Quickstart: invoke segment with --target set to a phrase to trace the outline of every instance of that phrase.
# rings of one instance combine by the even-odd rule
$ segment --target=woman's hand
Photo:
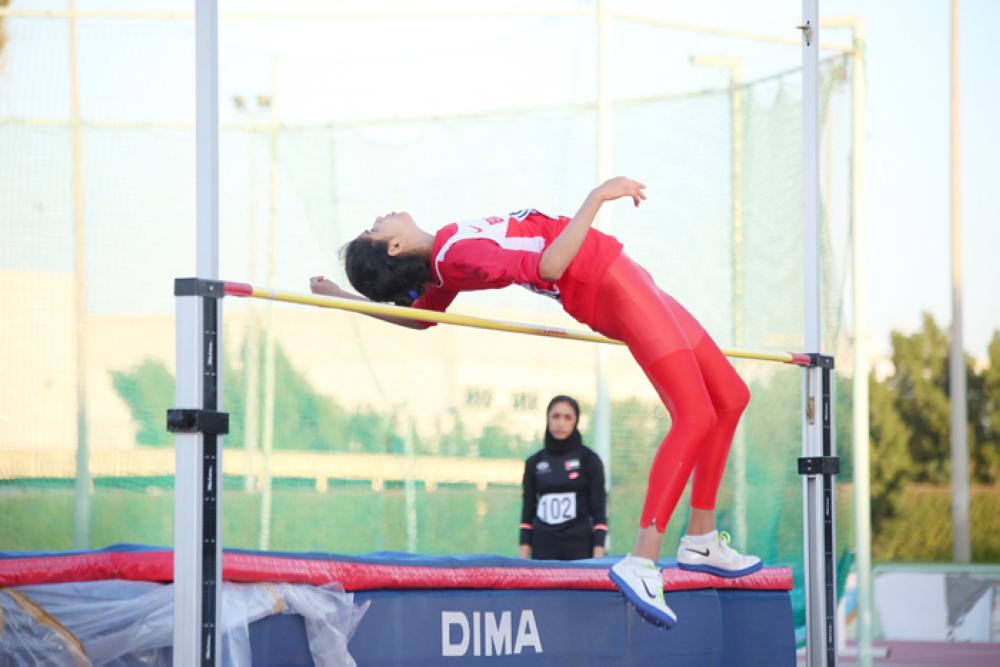
[[[336,283],[320,275],[310,278],[310,291],[316,294],[356,301],[369,302],[367,298],[341,289]],[[411,329],[424,329],[428,326],[421,322],[392,316],[372,313],[367,313],[370,317]]]
[[[564,273],[579,251],[603,203],[609,201],[628,196],[632,198],[635,206],[647,198],[642,191],[646,185],[625,177],[616,177],[607,181],[591,191],[576,215],[544,251],[539,264],[539,275],[543,280],[554,282],[560,280]]]
[[[593,546],[593,558],[603,558],[606,554],[605,547],[601,546]]]
[[[594,192],[601,201],[611,201],[627,196],[632,198],[635,206],[638,207],[641,201],[646,199],[645,194],[641,191],[647,187],[639,182],[623,176],[619,176],[606,181],[595,189]]]
[[[335,297],[341,296],[343,292],[337,284],[321,275],[310,278],[310,289],[312,293],[317,294]]]
[[[519,554],[520,558],[525,559],[531,559],[531,549],[530,545],[519,545]]]

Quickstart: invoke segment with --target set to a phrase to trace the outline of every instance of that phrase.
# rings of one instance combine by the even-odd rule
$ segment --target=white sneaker
[[[711,539],[701,540],[685,536],[681,539],[677,554],[678,567],[684,570],[705,572],[719,576],[733,578],[747,575],[762,569],[761,559],[751,555],[743,555],[730,546],[731,539],[728,533],[714,531]]]
[[[671,628],[677,621],[677,616],[665,603],[663,592],[663,581],[661,572],[651,560],[629,554],[617,562],[609,571],[609,577],[643,618],[649,622],[664,628]]]

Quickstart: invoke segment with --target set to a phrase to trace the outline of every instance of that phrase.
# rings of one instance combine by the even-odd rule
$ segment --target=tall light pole
[[[259,548],[265,550],[270,548],[271,511],[272,507],[272,484],[270,466],[274,432],[276,342],[274,328],[273,303],[266,304],[266,315],[264,369],[264,404],[262,442],[263,458],[261,512]],[[258,104],[269,111],[269,142],[270,150],[268,231],[267,235],[268,251],[268,284],[275,284],[277,256],[278,192],[278,141],[280,125],[277,112],[278,94],[278,62],[272,59],[272,95],[268,98],[259,96]]]
[[[613,111],[609,89],[608,34],[610,18],[606,0],[597,0],[597,98],[596,131],[596,174],[598,183],[610,177],[612,162],[612,129]],[[606,346],[598,346],[595,351],[596,395],[594,418],[595,448],[605,467],[605,486],[610,491],[612,481],[611,428],[610,400],[607,376],[608,363]],[[609,233],[612,223],[610,207],[604,207],[597,220],[602,231]],[[610,534],[605,545],[610,550]]]
[[[864,667],[870,666],[873,656],[884,656],[884,649],[872,650],[873,613],[871,566],[870,445],[869,393],[868,382],[869,364],[867,332],[867,235],[863,217],[865,174],[865,91],[864,58],[865,38],[864,19],[860,16],[823,18],[823,27],[850,29],[852,38],[851,73],[852,138],[851,143],[851,198],[850,221],[851,226],[853,354],[852,376],[852,405],[853,483],[855,510],[855,568],[857,580],[857,613],[858,663]]]
[[[969,519],[969,493],[966,376],[962,320],[962,263],[960,149],[959,125],[960,121],[959,102],[959,0],[951,0],[950,79],[950,122],[951,270],[952,320],[950,343],[949,379],[951,410],[950,433],[952,463],[952,490],[953,558],[955,562],[968,563],[971,559],[971,545]]]
[[[74,495],[74,544],[77,549],[85,549],[90,547],[91,481],[89,473],[89,448],[87,406],[87,316],[86,293],[86,253],[84,215],[83,156],[77,34],[76,27],[76,0],[70,0],[68,26],[70,66],[70,94],[74,251],[74,302],[77,426],[76,471]]]
[[[244,478],[244,492],[253,493],[258,487],[257,455],[260,425],[260,377],[259,325],[256,305],[252,299],[247,305],[248,316],[245,340],[244,371],[245,396],[244,401],[243,436],[246,461],[246,474]],[[248,261],[249,279],[252,285],[257,279],[258,241],[257,216],[257,146],[258,120],[270,109],[270,98],[266,96],[247,98],[243,96],[233,96],[233,105],[237,112],[245,117],[248,123],[248,213],[247,217]]]

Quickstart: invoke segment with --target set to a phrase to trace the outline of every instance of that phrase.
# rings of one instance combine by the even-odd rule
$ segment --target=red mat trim
[[[331,560],[300,559],[262,554],[225,553],[223,557],[223,576],[225,580],[245,583],[262,581],[321,585],[338,581],[348,591],[391,589],[547,589],[616,590],[603,568],[521,567],[440,567],[374,564]],[[117,579],[141,581],[170,582],[173,577],[173,551],[119,552],[106,552],[0,559],[0,585],[7,586]],[[751,575],[734,579],[670,568],[663,570],[665,591],[700,589],[792,590],[792,573],[788,567],[765,568]]]

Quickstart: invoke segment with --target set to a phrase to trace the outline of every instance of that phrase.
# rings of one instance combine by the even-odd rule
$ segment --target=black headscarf
[[[571,397],[564,395],[559,395],[552,398],[545,411],[546,419],[546,426],[544,440],[544,448],[551,455],[561,456],[582,445],[582,437],[578,429],[580,409],[577,401]],[[556,439],[548,427],[548,415],[554,405],[564,402],[568,404],[576,415],[576,424],[571,434],[563,439]]]

